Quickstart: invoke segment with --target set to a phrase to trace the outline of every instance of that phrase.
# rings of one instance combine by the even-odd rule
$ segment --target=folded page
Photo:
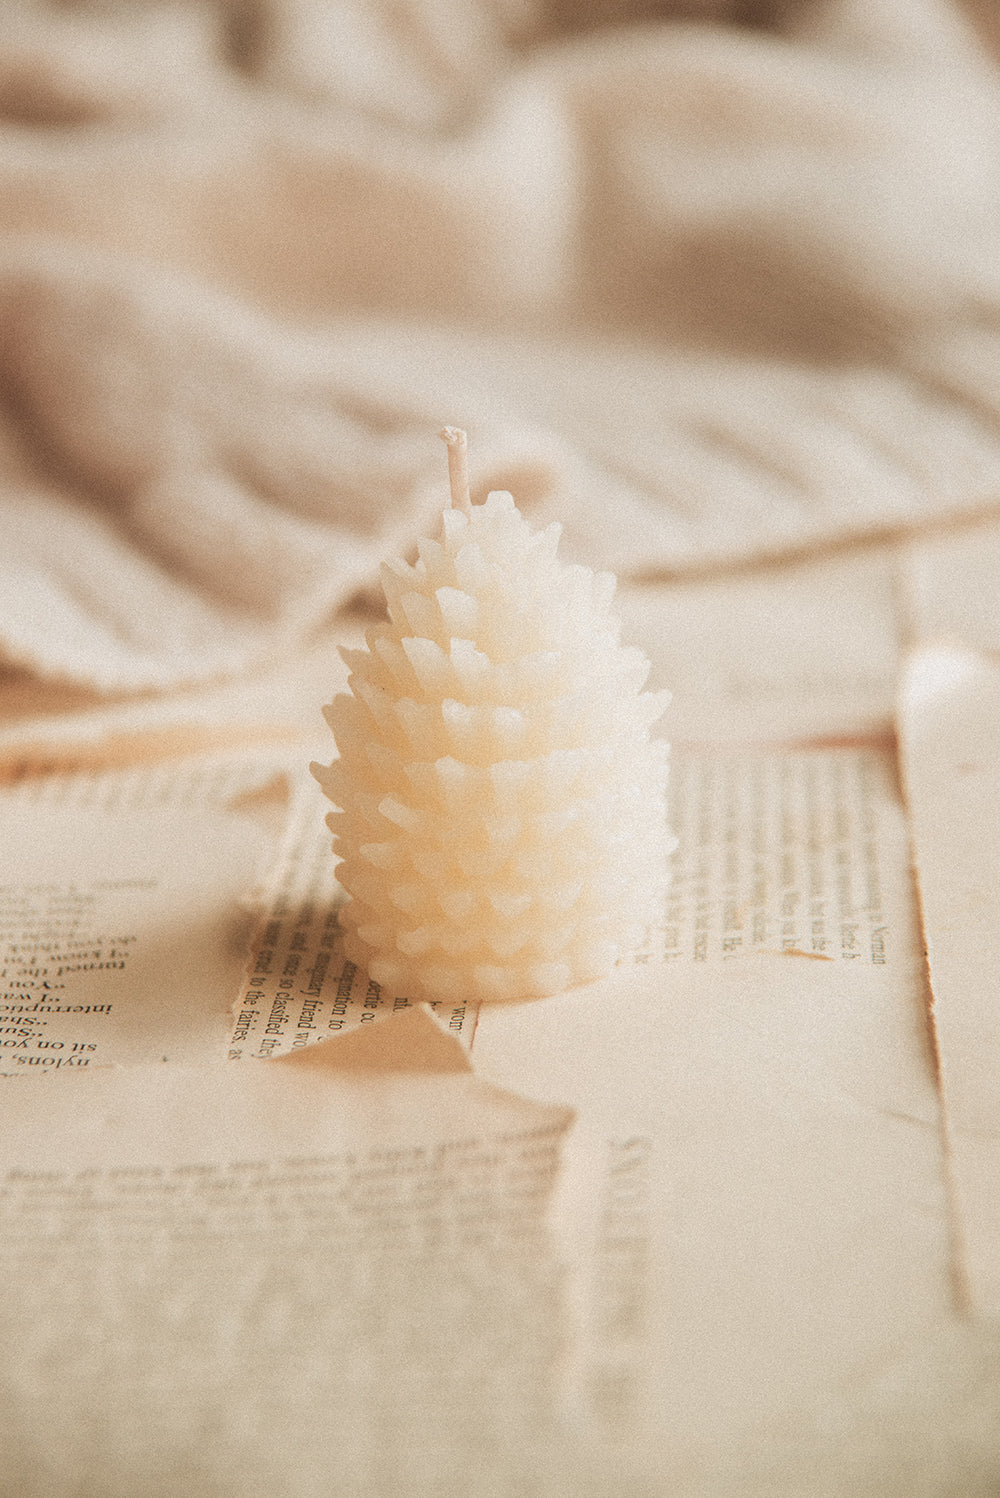
[[[1000,726],[1000,663],[956,646],[926,646],[914,653],[903,683],[900,711],[902,759],[911,818],[929,972],[961,1256],[963,1288],[973,1311],[1000,1316],[1000,1018],[996,977],[1000,954],[1000,773],[995,752]]]

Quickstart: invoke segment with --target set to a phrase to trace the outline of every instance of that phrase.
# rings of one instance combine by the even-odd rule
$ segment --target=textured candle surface
[[[459,509],[444,511],[441,541],[421,541],[416,566],[395,560],[381,569],[390,621],[368,631],[368,649],[346,652],[350,690],[325,709],[340,758],[312,771],[339,810],[328,817],[341,863],[337,875],[350,898],[341,914],[347,955],[390,991],[417,999],[485,1000],[543,996],[607,974],[622,955],[638,947],[663,908],[669,842],[666,825],[667,744],[648,735],[670,694],[643,691],[649,665],[640,651],[619,645],[617,620],[609,610],[616,579],[557,559],[558,525],[533,533],[508,494],[494,493],[468,516]]]

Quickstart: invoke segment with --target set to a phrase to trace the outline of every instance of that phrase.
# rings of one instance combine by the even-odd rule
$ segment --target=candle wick
[[[467,436],[464,430],[456,427],[447,426],[439,434],[448,447],[448,462],[452,507],[470,515],[472,510],[469,484],[467,456]]]

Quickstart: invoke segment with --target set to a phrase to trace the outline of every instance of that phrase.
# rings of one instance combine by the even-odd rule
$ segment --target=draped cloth
[[[770,4],[618,0],[251,0],[73,5],[9,1],[0,39],[0,660],[49,679],[119,694],[226,677],[294,648],[429,527],[446,498],[440,424],[467,426],[474,493],[507,487],[539,522],[561,519],[567,556],[632,577],[686,577],[915,529],[1000,508],[1000,80],[981,36],[949,0],[777,0]]]

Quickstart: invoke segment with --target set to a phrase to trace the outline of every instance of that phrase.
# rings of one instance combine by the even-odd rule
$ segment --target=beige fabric
[[[374,576],[377,560],[425,531],[444,493],[440,422],[468,424],[477,488],[508,487],[545,517],[565,519],[567,554],[637,576],[719,568],[1000,505],[1000,170],[1000,86],[991,60],[948,0],[798,0],[774,5],[543,0],[175,0],[175,4],[8,4],[0,34],[0,491],[0,649],[11,663],[108,691],[159,688],[230,673],[290,647]]]

